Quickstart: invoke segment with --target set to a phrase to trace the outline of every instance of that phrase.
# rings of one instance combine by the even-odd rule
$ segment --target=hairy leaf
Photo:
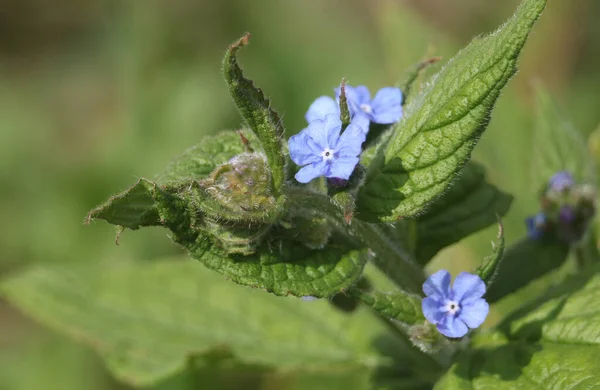
[[[286,240],[265,243],[254,255],[244,256],[227,254],[212,244],[210,240],[200,236],[196,242],[185,244],[192,257],[200,261],[207,267],[221,273],[234,282],[268,291],[276,295],[283,295],[329,297],[352,286],[361,275],[367,260],[367,249],[356,249],[335,241],[330,242],[325,249],[311,250],[302,243]]]
[[[251,35],[247,34],[231,45],[224,58],[223,65],[225,78],[229,86],[230,93],[239,109],[245,122],[256,135],[262,145],[271,170],[273,189],[277,193],[284,180],[284,170],[285,160],[281,140],[285,131],[279,116],[271,107],[270,103],[261,90],[254,86],[253,82],[245,78],[242,71],[237,62],[237,51],[248,43]]]
[[[386,293],[375,291],[363,291],[357,288],[350,289],[350,295],[361,301],[384,317],[391,318],[404,324],[411,325],[424,322],[425,319],[422,313],[421,304],[421,297],[417,295],[408,293],[401,291],[397,291]]]
[[[495,33],[483,38],[475,39],[470,45],[451,60],[432,80],[422,93],[409,104],[404,118],[396,127],[390,139],[380,151],[371,165],[366,184],[362,188],[357,203],[360,218],[392,222],[402,217],[409,217],[421,213],[426,206],[446,191],[457,174],[469,159],[473,148],[490,120],[491,111],[502,89],[516,70],[517,59],[530,31],[546,4],[546,0],[525,0],[513,18]]]
[[[145,179],[139,179],[134,185],[122,193],[111,197],[104,203],[90,211],[86,219],[87,224],[93,219],[103,219],[113,224],[120,226],[129,228],[134,230],[144,226],[153,226],[160,225],[160,217],[154,195],[156,188],[155,184]]]
[[[498,243],[492,242],[493,253],[485,258],[481,265],[476,272],[486,284],[489,289],[489,285],[494,281],[495,276],[497,273],[504,254],[505,246],[504,229],[500,220],[498,223]]]
[[[508,247],[504,252],[503,258],[497,269],[493,280],[486,293],[486,300],[489,302],[495,302],[507,295],[512,293],[525,286],[532,281],[561,266],[565,261],[569,252],[569,246],[563,243],[550,240],[535,240],[526,238]]]
[[[291,370],[298,368],[320,368],[326,365],[356,364],[360,367],[374,367],[385,362],[373,344],[379,337],[386,337],[387,329],[364,309],[360,309],[351,316],[333,310],[326,301],[307,302],[297,299],[283,299],[261,292],[256,292],[223,280],[194,262],[177,259],[167,259],[152,263],[87,263],[65,266],[35,267],[0,283],[0,291],[9,301],[37,319],[57,330],[66,332],[97,350],[117,377],[136,385],[147,385],[187,367],[190,361],[209,355],[231,355],[237,362]]]
[[[416,253],[417,261],[421,264],[425,264],[440,250],[492,224],[497,221],[497,216],[504,216],[508,211],[513,197],[499,189],[485,180],[485,171],[482,166],[474,162],[470,162],[463,170],[461,175],[447,193],[430,207],[426,213],[417,219],[417,238]]]
[[[155,181],[161,185],[175,186],[181,184],[189,184],[190,181],[204,179],[220,165],[227,162],[235,156],[241,154],[246,151],[240,133],[248,140],[251,146],[257,140],[249,130],[241,130],[239,133],[234,131],[224,131],[215,135],[203,138],[201,143],[189,149],[172,161],[165,171],[156,177]]]

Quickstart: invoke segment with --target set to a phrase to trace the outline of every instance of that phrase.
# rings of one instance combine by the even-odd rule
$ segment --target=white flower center
[[[372,109],[371,105],[367,104],[361,104],[360,107],[360,109],[364,112],[368,114],[370,114],[372,113]]]
[[[448,314],[455,315],[460,309],[458,302],[449,300],[447,302],[446,300],[446,305],[444,307],[444,311],[448,313]]]
[[[329,149],[331,148],[326,148],[321,154],[322,157],[324,161],[328,161],[333,160],[334,156],[335,150]]]

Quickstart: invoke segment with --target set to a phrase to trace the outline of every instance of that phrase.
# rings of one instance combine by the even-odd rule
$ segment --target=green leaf
[[[600,350],[597,346],[547,343],[534,344],[518,343],[500,343],[496,341],[488,346],[482,345],[476,350],[463,353],[447,374],[435,385],[434,390],[459,390],[488,389],[499,390],[530,389],[552,389],[556,390],[579,389],[592,389],[598,386],[598,370],[600,370]]]
[[[498,269],[503,257],[505,248],[504,230],[501,220],[498,223],[498,243],[492,242],[493,253],[485,258],[483,262],[476,272],[486,284],[489,287],[491,283],[494,279],[498,271]]]
[[[370,167],[366,183],[362,188],[357,201],[357,215],[364,219],[392,222],[402,217],[410,217],[421,213],[428,204],[444,193],[463,166],[469,159],[473,148],[490,120],[491,111],[502,89],[516,70],[517,59],[530,31],[546,4],[546,0],[525,0],[513,18],[494,34],[476,39],[448,63],[432,80],[419,96],[410,103],[403,119],[397,124],[390,139],[380,151]]]
[[[297,299],[283,299],[265,293],[253,291],[226,281],[194,262],[177,259],[166,259],[151,263],[84,263],[66,266],[37,266],[0,283],[0,291],[9,301],[44,324],[77,338],[98,351],[118,378],[142,387],[182,370],[194,359],[216,354],[231,355],[239,363],[265,366],[285,370],[306,369],[349,365],[370,368],[389,363],[378,351],[374,341],[389,338],[388,330],[363,307],[350,316],[332,309],[327,301],[307,302]]]
[[[245,78],[242,71],[237,62],[237,51],[248,43],[250,35],[246,35],[230,46],[223,61],[224,75],[229,87],[230,93],[239,109],[244,120],[255,134],[262,145],[271,171],[273,189],[277,194],[285,178],[284,170],[285,162],[281,140],[284,135],[285,130],[278,114],[272,109],[269,101],[264,95],[261,89],[255,87],[252,81]]]
[[[326,248],[314,250],[307,248],[303,243],[286,240],[264,244],[253,256],[238,256],[225,253],[204,237],[199,237],[197,241],[186,245],[192,257],[200,261],[207,267],[221,273],[229,279],[237,283],[265,290],[277,295],[329,297],[352,286],[361,275],[367,260],[367,250],[354,248],[335,239],[329,242]]]
[[[402,289],[409,292],[417,292],[421,290],[422,283],[426,280],[423,271],[414,260],[409,250],[405,248],[402,241],[399,240],[389,232],[395,233],[392,229],[388,230],[385,226],[367,223],[354,218],[350,224],[344,222],[344,211],[342,207],[333,203],[329,197],[298,187],[288,187],[286,191],[286,196],[290,203],[290,209],[288,210],[291,214],[302,215],[312,212],[317,212],[327,217],[336,223],[337,228],[351,236],[355,245],[363,245],[368,248],[373,255],[371,259],[373,263]]]
[[[471,162],[463,169],[462,174],[444,196],[434,203],[423,216],[419,216],[417,220],[417,234],[416,257],[419,264],[426,264],[440,250],[496,222],[498,216],[504,216],[508,211],[513,197],[486,181],[484,168],[475,162]]]
[[[525,286],[532,281],[559,267],[566,261],[569,250],[568,244],[547,239],[537,240],[526,238],[505,249],[504,255],[497,269],[486,294],[486,300],[491,303],[495,302]]]
[[[598,331],[600,324],[600,309],[592,302],[597,302],[600,297],[600,266],[596,264],[592,267],[588,267],[581,274],[569,277],[562,283],[549,289],[545,295],[527,304],[509,316],[500,326],[509,338],[517,340],[527,340],[533,342],[553,342],[566,344],[589,345],[595,345],[600,351],[600,335]]]
[[[589,155],[587,146],[582,136],[564,116],[544,87],[536,84],[537,109],[533,137],[532,170],[531,174],[532,186],[536,191],[545,189],[550,178],[557,172],[566,170],[573,174],[578,182],[595,182],[593,160]]]
[[[145,179],[139,179],[133,186],[120,194],[111,197],[104,203],[90,211],[85,221],[88,225],[92,219],[103,219],[113,224],[120,226],[129,228],[134,230],[144,226],[153,226],[160,225],[160,218],[154,195],[156,188],[155,184]]]
[[[161,185],[174,186],[181,184],[188,184],[192,181],[205,178],[220,165],[227,162],[235,156],[241,154],[246,151],[243,143],[238,132],[230,131],[225,131],[220,133],[203,138],[201,143],[187,150],[183,154],[172,161],[165,171],[156,177],[155,181]],[[257,140],[248,130],[242,130],[244,137],[248,137],[250,144]]]
[[[581,389],[596,388],[598,384],[598,372],[600,368],[600,339],[598,331],[600,324],[600,311],[597,306],[592,304],[600,298],[600,276],[597,266],[577,276],[568,279],[563,283],[549,290],[546,296],[528,304],[507,319],[499,328],[505,333],[480,334],[474,338],[472,345],[473,349],[462,354],[452,368],[438,383],[435,388],[447,390],[470,389],[528,389],[532,388],[547,389]]]
[[[407,325],[413,325],[419,323],[423,323],[425,319],[422,313],[421,302],[422,298],[420,296],[400,291],[385,293],[378,291],[363,291],[357,288],[353,288],[349,292],[352,297],[358,299],[384,317],[393,319]]]

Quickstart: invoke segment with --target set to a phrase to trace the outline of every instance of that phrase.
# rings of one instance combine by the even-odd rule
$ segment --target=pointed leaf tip
[[[412,217],[418,215],[432,202],[446,191],[470,158],[473,149],[491,119],[492,110],[501,91],[517,69],[517,59],[532,27],[544,8],[546,0],[529,0],[523,2],[513,17],[496,32],[482,38],[476,38],[444,67],[408,106],[403,119],[396,125],[388,142],[381,147],[373,161],[365,184],[361,189],[357,202],[357,215],[368,221],[394,222],[400,216]]]
[[[278,193],[285,177],[284,170],[285,160],[281,143],[285,130],[279,115],[272,109],[270,101],[265,97],[261,89],[256,87],[252,81],[246,78],[238,64],[236,56],[238,49],[248,44],[250,34],[248,33],[229,47],[223,61],[223,69],[225,78],[229,86],[230,93],[248,127],[255,133],[261,144],[272,172],[272,184],[274,192]]]
[[[492,283],[503,257],[505,248],[504,227],[501,218],[497,214],[498,224],[497,242],[492,242],[493,253],[485,258],[481,266],[477,270],[476,272],[486,284],[488,286]]]

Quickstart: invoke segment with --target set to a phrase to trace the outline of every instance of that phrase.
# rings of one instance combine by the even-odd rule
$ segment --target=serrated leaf
[[[351,316],[333,310],[326,301],[306,302],[296,299],[284,299],[260,292],[256,292],[223,280],[193,261],[166,259],[155,263],[81,264],[65,266],[37,266],[0,283],[0,291],[12,303],[45,324],[79,339],[97,350],[117,377],[136,385],[149,385],[188,366],[188,360],[219,352],[230,354],[241,363],[262,365],[280,369],[319,368],[324,365],[356,364],[365,367],[374,367],[385,362],[373,344],[380,337],[386,337],[386,328],[364,309],[360,309]]]
[[[221,273],[229,279],[237,283],[265,290],[277,295],[330,297],[352,286],[361,275],[367,260],[367,250],[354,248],[333,239],[325,249],[311,250],[302,243],[286,240],[264,244],[254,255],[246,256],[229,255],[213,245],[210,241],[200,236],[197,241],[185,245],[192,257],[200,261],[207,267]]]
[[[566,261],[569,250],[569,246],[561,242],[557,242],[552,240],[537,240],[526,238],[508,247],[505,251],[501,262],[498,267],[493,280],[486,293],[486,300],[491,303],[497,301],[507,295],[512,293],[525,286],[532,281],[559,267]]]
[[[546,4],[546,0],[525,0],[512,19],[494,34],[474,40],[470,45],[451,60],[432,80],[419,96],[410,103],[402,121],[397,124],[391,137],[371,165],[366,184],[362,187],[357,203],[360,218],[392,222],[400,218],[417,215],[431,202],[444,193],[462,167],[469,159],[473,148],[490,120],[491,111],[502,89],[516,70],[517,59],[530,31]]]
[[[531,179],[532,187],[536,192],[545,189],[550,178],[559,171],[568,171],[575,177],[578,182],[586,182],[595,183],[595,176],[592,160],[589,155],[587,146],[583,137],[563,115],[547,91],[540,85],[536,85],[537,109],[532,144],[533,150]]]
[[[423,323],[425,319],[422,312],[421,305],[422,298],[417,295],[408,293],[401,291],[396,291],[385,293],[378,291],[363,291],[357,288],[353,288],[348,293],[353,297],[358,299],[384,317],[393,319],[407,325],[413,325],[419,323]]]
[[[460,176],[444,196],[432,204],[425,214],[417,218],[417,234],[416,257],[419,264],[427,264],[438,251],[496,222],[498,216],[504,216],[508,211],[513,197],[487,182],[485,178],[485,169],[478,163],[470,162],[463,170]]]
[[[223,61],[224,74],[229,87],[230,93],[239,109],[245,121],[261,143],[271,170],[273,189],[276,193],[285,179],[284,169],[285,161],[281,140],[285,131],[279,116],[271,107],[270,101],[266,98],[261,90],[254,86],[253,82],[245,78],[242,71],[237,62],[237,51],[248,43],[250,35],[246,35],[230,46]]]
[[[600,297],[600,276],[597,266],[549,290],[546,296],[528,304],[507,319],[499,328],[506,334],[494,333],[477,335],[472,344],[473,350],[463,353],[448,373],[438,383],[435,388],[446,390],[474,389],[527,389],[531,388],[550,389],[589,389],[599,387],[598,373],[600,364],[600,311],[594,304]]]

